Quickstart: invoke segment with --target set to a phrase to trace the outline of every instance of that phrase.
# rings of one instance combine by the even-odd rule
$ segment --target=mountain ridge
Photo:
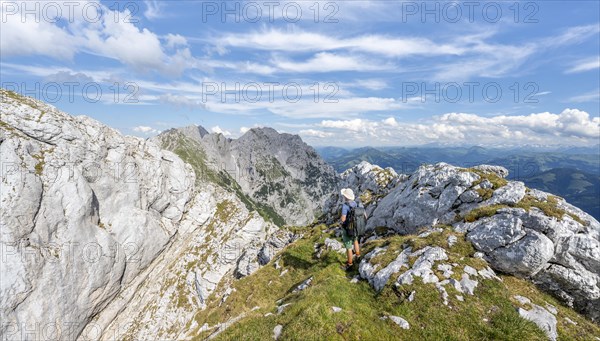
[[[486,165],[464,168],[442,163],[422,166],[410,174],[398,174],[393,170],[362,162],[339,176],[299,139],[266,128],[253,131],[240,143],[197,127],[169,132],[149,140],[125,136],[85,116],[72,117],[47,104],[0,90],[0,146],[2,162],[15,168],[1,177],[1,247],[21,248],[2,264],[2,334],[18,337],[32,328],[23,323],[72,323],[70,339],[226,338],[239,333],[264,337],[276,330],[292,339],[308,335],[327,335],[340,339],[355,335],[414,337],[446,336],[464,332],[485,337],[508,335],[538,339],[562,337],[588,339],[600,330],[589,319],[597,321],[600,222],[556,196],[526,188],[522,182],[507,180],[508,169]],[[365,256],[348,277],[338,267],[344,260],[337,222],[340,186],[351,186],[367,205],[371,230],[363,239]],[[260,187],[276,183],[288,190],[305,186],[304,198],[317,198],[306,211],[306,227],[277,227],[265,212],[282,197],[276,193],[260,199]],[[65,244],[95,245],[104,258],[69,257]],[[225,171],[230,166],[253,168],[257,186],[239,181]],[[456,324],[443,316],[450,307],[471,317]],[[344,289],[365,300],[363,305],[353,306]],[[330,224],[316,224],[313,219],[323,205],[323,220],[330,220]],[[374,323],[350,323],[356,315]],[[305,315],[309,328],[296,322]],[[409,330],[394,324],[405,320]],[[588,315],[587,320],[568,306]],[[226,160],[225,169],[215,166]],[[133,254],[128,246],[138,247]]]
[[[244,194],[253,200],[272,209],[279,218],[277,224],[305,225],[314,221],[321,213],[322,206],[331,193],[336,192],[338,179],[332,167],[320,158],[314,149],[302,141],[298,135],[282,134],[271,128],[252,128],[236,140],[227,138],[221,134],[189,134],[190,131],[207,131],[198,125],[198,128],[171,129],[152,139],[168,149],[177,148],[168,140],[177,140],[176,134],[180,132],[198,142],[201,153],[205,154],[205,162],[212,171],[219,173],[227,173],[237,183]]]

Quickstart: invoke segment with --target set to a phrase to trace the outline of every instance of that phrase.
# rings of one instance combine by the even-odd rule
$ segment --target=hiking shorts
[[[349,250],[353,249],[353,242],[358,240],[356,236],[352,237],[348,236],[348,235],[343,227],[342,230],[342,240],[344,245],[347,250]]]

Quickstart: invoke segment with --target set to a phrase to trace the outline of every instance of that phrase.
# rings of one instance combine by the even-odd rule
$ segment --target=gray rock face
[[[398,277],[397,284],[412,284],[414,277],[420,277],[423,283],[437,283],[439,280],[433,269],[435,262],[448,259],[446,252],[443,248],[426,246],[426,247],[412,253],[410,247],[405,249],[399,254],[395,260],[384,266],[378,263],[373,264],[373,258],[378,254],[387,250],[379,247],[366,254],[359,264],[359,273],[363,279],[366,279],[373,288],[378,291],[382,290],[387,283],[390,277],[395,273],[402,272]],[[409,258],[417,257],[411,268],[409,265]]]
[[[182,135],[198,143],[199,153],[203,154],[207,166],[215,173],[237,183],[242,192],[260,204],[268,206],[289,225],[305,225],[313,222],[315,218],[321,215],[325,203],[336,191],[339,179],[334,170],[318,155],[314,149],[302,141],[298,135],[280,134],[272,128],[253,128],[238,139],[229,139],[220,134],[208,134],[202,127],[192,126],[184,128],[172,129],[160,135],[155,139],[167,148]]]
[[[485,253],[485,257],[496,270],[531,279],[540,287],[560,298],[569,305],[589,316],[594,322],[600,319],[600,273],[598,269],[600,242],[596,234],[600,227],[597,221],[571,206],[569,209],[580,217],[588,220],[586,226],[575,221],[566,213],[561,220],[546,216],[541,210],[534,208],[528,211],[521,209],[504,209],[494,216],[481,219],[475,222],[454,225],[458,228],[467,231],[467,239],[472,241],[477,249]],[[501,231],[505,232],[504,238],[500,237]]]
[[[415,233],[418,228],[453,222],[456,215],[452,208],[460,202],[459,197],[466,190],[480,177],[476,174],[445,164],[441,163],[434,166],[422,166],[405,181],[401,183],[379,202],[368,223],[368,227],[387,226],[394,229],[399,233],[404,234]]]
[[[164,250],[175,233],[193,193],[194,175],[190,168],[173,154],[139,138],[127,137],[87,117],[73,117],[41,102],[0,90],[1,131],[4,138],[0,146],[1,163],[11,171],[3,171],[0,192],[2,207],[0,214],[0,241],[5,259],[1,264],[1,335],[11,328],[18,333],[37,324],[42,325],[51,321],[62,327],[70,324],[69,335],[63,334],[61,338],[71,339],[79,335],[86,324],[142,272]],[[21,334],[10,336],[20,340]]]
[[[276,248],[285,246],[291,239],[284,236],[269,237],[278,229],[255,212],[250,212],[237,196],[196,176],[192,168],[173,153],[163,150],[150,141],[125,136],[87,117],[72,117],[40,102],[0,90],[0,157],[4,169],[0,186],[0,242],[5,260],[1,263],[0,298],[0,334],[15,339],[29,338],[36,326],[52,323],[61,329],[60,339],[122,339],[126,336],[137,339],[183,339],[187,330],[181,321],[190,321],[197,310],[202,309],[209,294],[222,292],[224,301],[231,292],[226,284],[236,276],[248,275],[259,267],[259,251],[265,250],[265,242]],[[205,136],[207,132],[198,130],[198,136]]]
[[[341,179],[339,183],[338,189],[345,188],[351,188],[354,192],[357,198],[365,207],[368,215],[370,215],[376,207],[379,201],[401,182],[406,180],[407,176],[403,174],[399,175],[390,167],[384,169],[378,166],[362,161],[361,163],[343,172],[340,176]],[[338,190],[326,203],[324,209],[329,218],[328,223],[333,223],[340,213],[339,211],[343,201],[343,199]]]
[[[470,295],[474,295],[474,291],[478,284],[478,282],[471,279],[469,275],[467,274],[463,274],[460,281],[460,285],[462,289],[458,291],[466,293]]]
[[[520,182],[502,180],[509,172],[502,167],[483,165],[467,170],[442,163],[434,165],[423,166],[393,189],[378,204],[368,222],[368,227],[387,226],[402,234],[412,234],[420,228],[443,224],[453,225],[455,231],[466,233],[466,237],[491,265],[494,269],[531,280],[544,290],[551,293],[595,321],[600,321],[600,223],[592,217],[561,199],[541,191],[528,189]],[[563,216],[548,215],[539,207],[561,212]],[[489,210],[493,204],[496,211],[479,215],[472,212]],[[470,222],[461,221],[471,213]],[[486,271],[485,276],[494,276]],[[403,280],[410,280],[407,274]]]
[[[361,261],[359,265],[359,273],[362,278],[367,280],[371,283],[376,270],[379,266],[379,264],[374,264],[376,265],[371,264],[370,260],[378,254],[385,251],[387,249],[384,247],[377,247],[371,251],[372,252],[367,253]]]
[[[293,290],[293,292],[295,292],[302,291],[306,289],[311,285],[313,278],[312,276],[304,281]]]
[[[491,219],[480,219],[468,235],[468,240],[472,242],[475,247],[483,252],[489,253],[501,246],[505,246],[523,238],[526,234],[522,226],[522,222],[520,219],[509,214],[503,214]]]

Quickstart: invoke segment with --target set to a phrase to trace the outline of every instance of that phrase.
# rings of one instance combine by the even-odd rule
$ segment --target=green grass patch
[[[48,153],[52,153],[54,150],[54,148],[47,150],[42,150],[41,149],[40,154],[32,154],[31,156],[38,161],[34,167],[35,173],[36,175],[41,176],[43,172],[45,164],[45,154]]]
[[[478,180],[474,181],[472,185],[474,186],[481,183],[484,180],[488,180],[492,185],[492,189],[497,189],[506,185],[508,181],[494,173],[486,172],[478,169],[468,168],[464,170],[470,172],[477,174],[480,178]]]
[[[288,247],[282,252],[280,262],[288,271],[283,277],[278,276],[280,271],[269,265],[234,284],[236,290],[222,306],[217,305],[218,298],[214,299],[205,312],[200,312],[196,317],[199,326],[206,322],[212,325],[246,313],[245,317],[217,336],[215,340],[230,340],[235,339],[260,340],[272,338],[273,328],[279,324],[283,326],[281,339],[324,340],[392,340],[463,340],[466,335],[475,340],[546,340],[545,334],[532,323],[520,318],[510,300],[510,293],[500,281],[481,281],[474,296],[465,297],[465,303],[452,298],[450,306],[444,306],[435,285],[421,283],[418,277],[412,285],[397,288],[387,285],[381,293],[376,293],[365,280],[355,284],[349,281],[356,272],[346,273],[339,267],[345,256],[332,252],[324,252],[322,259],[314,259],[313,254],[313,244],[322,238],[315,228],[306,232],[305,238]],[[387,253],[395,254],[399,246],[410,241],[398,236],[370,242],[368,247],[388,245]],[[403,330],[389,320],[380,320],[385,315],[394,315],[404,317],[412,327],[408,330]],[[298,293],[291,293],[295,287],[311,275],[314,283],[307,289]],[[277,301],[281,299],[281,304],[291,303],[280,316],[276,313]],[[415,301],[409,303],[405,298],[413,289],[417,292]],[[200,340],[207,337],[211,332],[200,332],[195,339]],[[342,308],[341,312],[335,314],[332,310],[333,305]],[[260,306],[259,310],[251,311],[253,306]],[[267,312],[275,313],[265,318]]]
[[[558,207],[558,197],[550,195],[549,194],[545,202],[530,195],[526,195],[521,201],[517,203],[514,207],[522,208],[528,211],[533,207],[537,208],[544,212],[545,215],[561,220],[565,214],[567,214],[576,221],[585,226],[585,223],[579,217],[573,214],[568,213],[564,210]]]
[[[528,211],[533,207],[540,209],[546,216],[553,217],[561,221],[565,213],[584,226],[585,222],[575,215],[567,212],[559,207],[558,206],[558,197],[549,195],[546,201],[540,200],[528,194],[526,194],[521,201],[513,205],[497,204],[476,208],[468,212],[464,217],[464,222],[473,222],[481,218],[495,215],[499,209],[508,207],[521,208]]]
[[[489,217],[495,215],[499,209],[504,208],[509,206],[502,204],[497,204],[493,205],[485,206],[476,208],[468,212],[464,217],[464,222],[473,222],[481,218],[485,217]]]

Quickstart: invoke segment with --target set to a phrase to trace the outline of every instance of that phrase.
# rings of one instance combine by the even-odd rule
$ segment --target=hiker
[[[351,188],[345,188],[340,191],[345,201],[342,205],[341,221],[342,229],[342,240],[347,252],[347,262],[344,268],[347,270],[353,266],[353,251],[358,259],[360,256],[360,250],[358,240],[359,232],[364,232],[364,226],[366,223],[367,216],[363,206],[358,204],[354,201],[355,197]]]

